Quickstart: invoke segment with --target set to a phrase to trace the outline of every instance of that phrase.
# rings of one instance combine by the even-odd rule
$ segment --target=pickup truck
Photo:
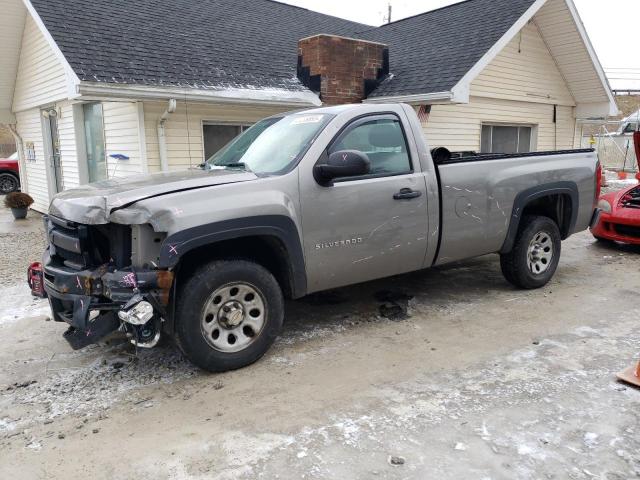
[[[52,201],[46,223],[49,245],[44,255],[44,280],[55,320],[71,324],[64,336],[74,348],[81,348],[120,328],[137,347],[154,347],[162,336],[173,337],[186,356],[201,368],[216,372],[239,368],[257,361],[273,343],[283,325],[285,298],[296,299],[315,292],[432,267],[486,254],[499,253],[505,279],[524,290],[542,287],[551,279],[559,263],[562,240],[589,227],[598,217],[599,163],[592,149],[521,154],[453,154],[442,147],[430,152],[414,109],[402,104],[337,106],[279,115],[260,121],[196,169],[104,181],[60,193]]]
[[[0,157],[0,194],[7,194],[16,191],[20,188],[19,166],[17,158],[17,153],[9,158],[5,159]]]

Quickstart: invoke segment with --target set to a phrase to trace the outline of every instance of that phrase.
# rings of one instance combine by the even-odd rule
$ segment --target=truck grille
[[[69,268],[77,270],[81,270],[107,264],[112,264],[119,269],[130,265],[131,251],[131,232],[130,227],[116,224],[96,225],[82,225],[51,216],[45,217],[45,223],[50,250],[52,260]]]

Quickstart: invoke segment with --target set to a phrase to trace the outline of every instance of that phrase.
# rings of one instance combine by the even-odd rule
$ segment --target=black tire
[[[19,179],[14,175],[10,173],[4,172],[0,174],[0,194],[6,194],[14,192],[19,189]]]
[[[501,269],[506,280],[518,288],[527,289],[535,289],[543,287],[551,280],[557,269],[561,253],[561,236],[558,226],[552,219],[542,216],[526,216],[522,218],[512,251],[506,254],[501,255]],[[538,252],[544,252],[545,257],[550,253],[544,251],[547,247],[538,248],[538,243],[534,241],[540,238],[546,238],[552,255],[550,259],[537,257]],[[532,241],[536,246],[536,253],[532,254],[535,261],[531,261],[530,252]],[[542,271],[535,271],[538,267]]]
[[[283,323],[284,313],[284,300],[281,288],[275,278],[267,269],[253,262],[242,260],[222,260],[209,263],[196,271],[183,285],[179,293],[176,311],[176,339],[179,346],[188,359],[199,367],[210,372],[221,372],[238,369],[249,365],[260,359],[271,346],[279,334]],[[214,303],[220,296],[211,297],[222,289],[228,289],[229,302],[234,302],[239,305],[244,299],[235,300],[231,295],[234,285],[252,290],[260,302],[262,324],[259,332],[252,332],[251,327],[246,327],[253,336],[241,333],[242,339],[250,338],[248,345],[239,351],[226,351],[218,349],[212,344],[224,335],[228,338],[235,337],[232,330],[222,326],[222,320],[227,320],[222,312],[222,301],[217,308]],[[233,327],[238,328],[245,322],[251,322],[245,307],[241,322]],[[216,329],[209,335],[205,331],[206,325],[215,325]],[[218,308],[216,315],[206,314],[205,309]],[[213,317],[211,322],[205,322],[209,317]]]

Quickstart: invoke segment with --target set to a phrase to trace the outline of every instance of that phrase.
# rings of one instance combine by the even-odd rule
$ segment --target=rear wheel
[[[276,338],[282,326],[284,314],[284,301],[282,292],[276,280],[270,272],[260,265],[244,260],[214,261],[196,271],[182,288],[176,311],[176,334],[179,345],[187,357],[199,367],[212,372],[219,372],[236,369],[252,364],[264,355]]]
[[[554,275],[558,265],[561,253],[561,238],[559,228],[552,219],[542,216],[527,216],[522,219],[512,252],[501,255],[501,266],[504,277],[511,283],[519,288],[530,289],[540,288],[546,285]]]
[[[10,173],[0,173],[0,194],[6,194],[11,193],[19,189],[19,181],[16,176]]]

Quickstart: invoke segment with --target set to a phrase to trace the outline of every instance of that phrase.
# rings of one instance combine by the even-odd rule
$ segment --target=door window
[[[83,105],[84,126],[87,156],[87,161],[89,182],[95,182],[107,179],[107,165],[105,151],[105,147],[103,117],[103,109],[101,103],[88,103]]]
[[[388,117],[359,120],[340,135],[330,148],[330,153],[343,150],[356,150],[367,154],[371,163],[371,175],[397,175],[411,173],[412,169],[406,139],[400,122],[396,117]]]

